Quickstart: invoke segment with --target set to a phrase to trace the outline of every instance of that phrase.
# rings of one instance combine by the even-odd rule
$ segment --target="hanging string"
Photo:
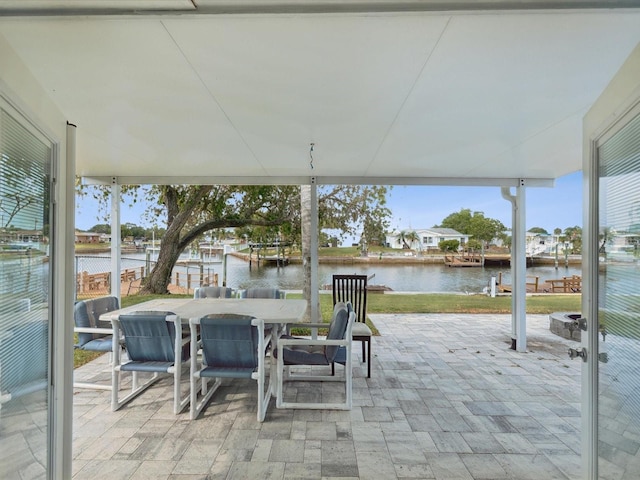
[[[314,166],[313,163],[314,159],[313,157],[314,145],[315,145],[314,143],[310,143],[310,153],[309,151],[310,160],[309,165],[310,163],[310,167],[313,171]]]

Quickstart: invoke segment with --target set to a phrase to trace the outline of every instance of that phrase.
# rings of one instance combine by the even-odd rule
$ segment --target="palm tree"
[[[410,249],[409,245],[407,244],[406,239],[407,231],[403,230],[399,232],[398,237],[397,244],[402,244],[402,248],[405,249]]]
[[[414,243],[420,244],[420,238],[416,231],[411,231],[407,233],[406,232],[405,239],[409,244],[410,248],[413,248]]]

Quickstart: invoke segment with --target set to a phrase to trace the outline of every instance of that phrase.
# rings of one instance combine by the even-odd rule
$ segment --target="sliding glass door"
[[[50,284],[50,234],[52,230],[51,213],[52,143],[12,107],[0,97],[0,478],[48,478],[50,466],[50,347],[51,343]]]

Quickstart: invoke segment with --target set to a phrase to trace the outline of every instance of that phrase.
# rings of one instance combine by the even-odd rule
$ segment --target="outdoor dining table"
[[[183,323],[188,324],[190,318],[200,318],[209,314],[222,314],[229,313],[253,316],[261,319],[268,325],[284,326],[289,323],[299,323],[305,314],[307,305],[306,300],[300,299],[235,299],[203,298],[199,299],[187,298],[163,298],[146,301],[135,305],[104,313],[100,317],[100,321],[110,321],[122,314],[128,314],[138,311],[170,311],[181,317]]]
[[[196,299],[190,298],[163,298],[146,301],[138,304],[104,313],[98,319],[109,322],[123,314],[128,314],[138,311],[159,311],[172,312],[180,317],[183,324],[187,326],[190,318],[199,318],[211,314],[235,314],[252,316],[263,320],[266,326],[272,326],[272,338],[274,342],[273,349],[277,348],[277,340],[284,330],[287,324],[302,322],[307,308],[307,301],[302,299],[249,299],[205,298]],[[276,366],[271,364],[271,374],[275,379],[276,371]],[[272,395],[275,395],[275,391],[271,391]]]

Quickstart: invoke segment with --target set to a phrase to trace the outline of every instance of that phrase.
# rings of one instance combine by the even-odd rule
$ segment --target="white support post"
[[[315,177],[311,177],[311,183],[310,196],[311,202],[310,215],[311,227],[310,225],[311,233],[310,245],[311,253],[311,277],[310,286],[311,310],[310,315],[311,323],[320,323],[319,301],[318,266],[319,262],[318,251],[318,237],[319,233],[318,228],[318,206],[317,185]]]
[[[520,352],[526,352],[526,228],[525,189],[524,180],[521,179],[514,196],[511,192],[509,187],[502,187],[501,192],[503,197],[512,203],[512,239],[511,246],[512,250],[511,259],[512,293],[512,348]]]
[[[74,258],[75,202],[76,130],[76,126],[67,121],[65,142],[61,146],[61,156],[54,171],[56,181],[52,194],[54,198],[55,219],[51,233],[53,240],[51,245],[52,262],[50,306],[56,328],[53,329],[51,363],[52,381],[51,403],[49,421],[50,433],[47,440],[49,447],[50,472],[48,478],[61,479],[71,478],[73,470],[72,451],[73,447],[73,301],[75,297],[76,277]]]
[[[111,187],[111,289],[110,294],[121,300],[121,283],[120,279],[121,265],[121,236],[120,213],[120,195],[121,189],[116,177],[113,177]]]
[[[513,289],[512,295],[515,297],[514,308],[515,306],[516,340],[516,350],[519,352],[526,352],[527,345],[526,332],[526,230],[525,181],[521,179],[518,187],[516,187],[515,204],[515,221],[513,231],[512,244],[517,246],[517,254],[512,255]]]

